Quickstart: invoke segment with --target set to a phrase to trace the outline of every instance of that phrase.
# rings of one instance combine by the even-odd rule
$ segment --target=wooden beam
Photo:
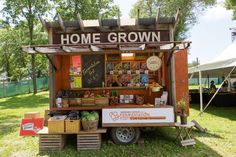
[[[35,47],[34,50],[40,53],[46,53],[44,54],[51,53],[56,53],[61,51],[58,51],[58,48],[48,47]]]
[[[102,51],[103,49],[93,45],[90,45],[90,49],[93,51]]]
[[[56,65],[55,64],[51,58],[50,58],[48,54],[46,54],[46,56],[53,67],[56,72],[57,70]]]
[[[170,50],[174,48],[175,47],[175,43],[171,43],[169,44],[161,45],[160,48],[160,50]]]
[[[136,24],[137,28],[139,28],[139,22],[140,14],[140,10],[138,9],[137,15]]]
[[[65,28],[64,22],[60,15],[61,14],[57,14],[58,20],[59,23],[61,28],[63,31],[64,33],[66,30],[66,26]]]
[[[91,51],[89,47],[83,48],[82,46],[81,48],[79,47],[65,46],[62,46],[62,49],[66,52],[70,53],[71,52],[87,52]]]
[[[156,21],[156,29],[158,27],[160,16],[160,7],[157,8]]]
[[[180,9],[179,7],[176,13],[175,17],[174,21],[175,19],[173,29],[175,31],[177,25],[179,20],[180,13]]]
[[[27,46],[28,47],[22,47],[22,51],[26,52],[30,54],[33,54],[37,52],[32,48]]]
[[[84,26],[83,21],[81,18],[80,14],[78,12],[77,17],[77,19],[79,23],[80,29],[83,30],[84,30]]]
[[[121,25],[120,20],[121,22],[120,17],[120,10],[118,8],[118,13],[117,24],[119,31],[120,29],[120,23]]]
[[[145,49],[145,44],[143,44],[137,47],[122,47],[122,45],[119,46],[119,50],[124,51],[129,51],[133,50],[133,51],[137,50],[141,50],[140,51]]]
[[[45,31],[48,32],[48,27],[47,29],[46,21],[44,19],[43,20],[41,16],[39,16],[40,21]]]
[[[99,24],[99,28],[102,29],[102,18],[100,13],[98,13],[98,18]]]

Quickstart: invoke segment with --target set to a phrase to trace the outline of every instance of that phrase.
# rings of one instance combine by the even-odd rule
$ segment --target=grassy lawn
[[[110,156],[114,157],[131,156],[178,156],[185,157],[194,156],[198,157],[207,156],[217,157],[218,156],[225,156],[230,157],[236,156],[236,107],[232,108],[223,108],[209,107],[206,113],[201,117],[197,116],[199,112],[197,105],[192,105],[189,119],[196,119],[200,124],[208,129],[207,133],[200,133],[194,130],[192,134],[197,143],[195,147],[191,147],[184,148],[172,143],[176,135],[176,130],[171,127],[166,127],[158,128],[154,131],[146,133],[142,133],[142,137],[146,140],[144,146],[134,145],[125,146],[111,145],[107,144],[106,140],[103,140],[101,150],[97,151],[85,151],[77,152],[75,143],[73,139],[70,139],[70,141],[62,152],[38,152],[38,137],[19,137],[19,123],[25,112],[34,111],[40,111],[42,117],[45,109],[48,109],[48,92],[43,92],[34,96],[30,95],[23,95],[1,99],[0,100],[0,157],[18,156],[20,157],[45,156],[56,157],[63,156],[61,157],[72,156]],[[109,137],[109,135],[105,135],[104,139]]]

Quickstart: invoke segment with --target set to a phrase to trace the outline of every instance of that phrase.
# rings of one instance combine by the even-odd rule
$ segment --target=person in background
[[[210,92],[208,93],[212,94],[210,93],[215,93],[216,91],[216,87],[213,80],[209,83],[211,83],[210,86]]]
[[[221,92],[227,92],[228,88],[228,84],[229,84],[227,79],[226,81],[224,75],[222,78],[223,85],[222,83]]]

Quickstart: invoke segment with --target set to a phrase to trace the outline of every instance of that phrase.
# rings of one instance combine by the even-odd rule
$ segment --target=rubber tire
[[[118,128],[114,127],[116,128],[112,128],[111,131],[111,135],[112,139],[115,144],[124,145],[126,145],[133,144],[137,142],[139,138],[141,133],[139,128],[133,127],[132,128],[134,129],[135,133],[134,137],[131,141],[127,142],[120,141],[119,138],[116,137],[116,132]],[[125,128],[131,128],[129,127],[122,127]]]

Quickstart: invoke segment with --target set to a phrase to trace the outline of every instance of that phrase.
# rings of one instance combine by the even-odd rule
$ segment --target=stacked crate
[[[60,151],[64,148],[65,142],[65,135],[60,134],[56,135],[52,134],[40,134],[39,137],[39,151]]]
[[[101,133],[95,133],[93,134],[77,134],[77,149],[78,151],[82,150],[93,149],[100,149],[101,145]]]

